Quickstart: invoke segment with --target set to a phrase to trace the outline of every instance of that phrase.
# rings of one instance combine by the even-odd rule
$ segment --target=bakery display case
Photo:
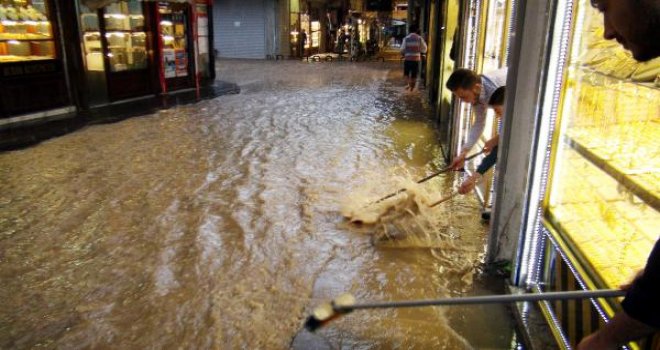
[[[51,0],[0,0],[0,119],[31,114],[38,112],[45,114],[56,113],[70,109],[70,87],[66,76],[68,67],[65,58],[66,54],[62,34],[58,29],[68,13],[63,13],[59,5],[65,8],[68,3],[59,4]]]
[[[617,43],[603,40],[602,16],[585,1],[581,1],[577,7],[574,30],[564,80],[561,104],[559,104],[556,131],[553,138],[554,150],[548,190],[546,194],[544,213],[546,221],[572,248],[595,284],[602,288],[615,288],[627,282],[644,266],[647,257],[659,235],[660,219],[660,147],[657,141],[660,136],[660,88],[654,84],[660,69],[660,60],[639,64]]]
[[[51,10],[45,0],[3,0],[0,4],[0,63],[33,61],[55,59],[57,54],[51,21]]]

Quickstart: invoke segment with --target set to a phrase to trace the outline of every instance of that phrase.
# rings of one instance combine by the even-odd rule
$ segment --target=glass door
[[[189,9],[187,4],[180,4],[161,2],[158,4],[159,22],[159,37],[161,48],[161,73],[165,80],[167,90],[174,90],[191,87],[193,84],[193,73],[192,68],[193,64],[192,49],[190,42],[191,37]]]
[[[148,34],[143,3],[137,0],[121,0],[102,8],[101,26],[105,68],[107,72],[108,92],[111,100],[115,100],[149,94],[151,90],[151,77],[149,69],[148,49],[147,38]],[[93,33],[89,41],[85,41],[86,49],[90,49],[89,54],[88,69],[101,69],[94,58]]]

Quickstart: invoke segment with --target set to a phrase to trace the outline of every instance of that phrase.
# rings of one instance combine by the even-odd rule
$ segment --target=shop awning
[[[96,10],[100,8],[104,7],[108,5],[120,1],[118,0],[83,0],[83,4],[89,8],[91,10]],[[142,1],[150,1],[171,2],[182,3],[191,2],[192,4],[192,0],[139,0]]]

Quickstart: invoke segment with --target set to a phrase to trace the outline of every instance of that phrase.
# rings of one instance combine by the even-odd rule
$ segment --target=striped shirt
[[[426,53],[427,49],[427,45],[422,37],[415,33],[411,33],[404,38],[401,47],[401,52],[405,57],[405,61],[421,61],[421,54]]]

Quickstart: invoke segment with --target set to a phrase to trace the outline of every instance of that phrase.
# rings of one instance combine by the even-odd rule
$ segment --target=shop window
[[[198,70],[202,77],[207,78],[211,77],[210,66],[209,39],[209,35],[208,6],[205,4],[196,4],[197,27],[198,57]]]
[[[45,0],[3,0],[0,4],[0,63],[54,59],[57,55],[53,38],[52,17],[50,8]]]
[[[305,47],[303,48],[308,49],[311,47],[310,32],[310,16],[307,14],[302,14],[300,15],[301,19],[300,25],[301,31],[298,36],[298,41],[302,43],[303,38],[302,31],[304,31],[306,36]]]
[[[101,34],[99,24],[98,16],[96,11],[92,11],[84,5],[80,5],[80,22],[83,38],[83,47],[86,67],[88,71],[105,71],[103,60],[103,50],[101,42]]]
[[[318,21],[312,21],[311,24],[311,40],[307,40],[311,45],[312,48],[318,48],[320,45],[320,34],[321,36],[320,22]]]
[[[113,3],[104,8],[104,12],[103,17],[105,25],[105,39],[107,46],[107,55],[109,62],[109,67],[112,72],[131,70],[143,69],[147,68],[148,59],[147,54],[147,36],[145,30],[145,23],[142,2],[135,0],[129,0]]]
[[[159,3],[160,25],[160,31],[162,46],[163,72],[165,78],[186,77],[189,73],[189,64],[188,59],[189,55],[188,48],[188,18],[184,7],[165,3]]]
[[[658,105],[660,90],[653,82],[656,73],[660,67],[660,60],[638,63],[618,43],[603,40],[602,16],[585,1],[580,1],[571,46],[571,52],[566,72],[562,101],[559,108],[557,132],[553,140],[554,155],[550,177],[550,189],[546,198],[545,219],[584,260],[600,287],[615,288],[628,281],[642,268],[653,245],[658,238],[660,223],[660,154],[658,150]]]

